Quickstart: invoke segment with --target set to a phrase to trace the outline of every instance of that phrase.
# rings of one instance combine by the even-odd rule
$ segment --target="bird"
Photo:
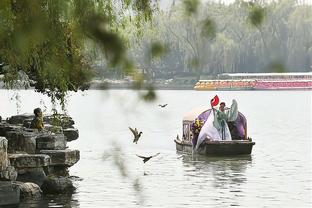
[[[156,155],[145,157],[147,156],[141,156],[136,154],[136,156],[137,156],[143,159],[144,164],[145,163],[151,159],[152,158],[160,154],[161,153],[159,153],[155,154]]]
[[[158,106],[162,107],[163,108],[167,106],[169,104],[165,104],[163,105],[159,104]]]
[[[130,126],[129,128],[133,134],[134,136],[133,143],[136,143],[136,145],[138,141],[141,136],[141,134],[144,133],[140,131],[139,133],[138,131],[135,127],[135,129],[132,129]]]

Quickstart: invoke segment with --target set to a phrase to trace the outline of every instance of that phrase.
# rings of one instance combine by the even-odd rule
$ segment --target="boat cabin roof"
[[[188,121],[193,122],[200,114],[209,109],[209,107],[207,106],[203,107],[200,107],[194,108],[185,114],[183,118],[183,121]]]

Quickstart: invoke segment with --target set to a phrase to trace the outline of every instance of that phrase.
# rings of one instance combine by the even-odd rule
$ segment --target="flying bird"
[[[155,157],[161,153],[159,153],[155,154],[156,155],[145,157],[147,156],[142,156],[135,154],[139,157],[142,158],[144,163],[145,163],[151,159],[151,158]]]
[[[163,105],[159,104],[159,106],[163,108],[167,106],[169,104],[165,104]]]
[[[136,145],[138,141],[141,136],[142,132],[140,131],[139,133],[138,131],[135,127],[135,129],[132,129],[130,126],[129,128],[133,134],[134,136],[133,143],[136,143]]]

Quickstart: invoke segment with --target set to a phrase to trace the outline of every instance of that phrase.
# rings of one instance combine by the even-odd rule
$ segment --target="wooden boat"
[[[193,139],[193,133],[191,130],[191,126],[195,119],[200,117],[204,118],[209,116],[211,109],[198,108],[191,111],[184,116],[183,121],[183,133],[182,140],[178,138],[174,140],[176,144],[176,150],[182,152],[191,153],[195,152],[202,155],[214,155],[218,156],[235,155],[246,155],[251,154],[253,145],[255,145],[255,142],[252,142],[251,138],[247,137],[247,123],[245,118],[243,114],[239,113],[238,119],[234,122],[238,123],[237,129],[239,125],[243,125],[244,129],[241,136],[232,135],[233,141],[207,141],[209,140],[204,141],[196,151],[193,148],[192,137]]]

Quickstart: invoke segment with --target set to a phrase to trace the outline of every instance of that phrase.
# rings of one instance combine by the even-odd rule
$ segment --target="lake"
[[[113,207],[222,207],[236,206],[241,207],[312,207],[312,156],[311,152],[312,142],[312,91],[302,91],[187,91],[167,90],[157,91],[158,99],[151,104],[138,99],[138,92],[129,90],[114,90],[102,91],[92,90],[87,92],[71,94],[68,98],[67,109],[68,113],[76,122],[75,127],[79,129],[80,136],[78,140],[68,143],[69,148],[81,150],[81,160],[70,169],[70,175],[77,176],[74,183],[78,190],[71,196],[59,196],[55,198],[47,198],[31,205],[26,203],[20,205],[20,207]],[[256,143],[250,156],[230,157],[202,157],[183,154],[176,152],[174,140],[177,134],[182,135],[182,116],[194,107],[209,106],[210,101],[216,94],[229,106],[233,98],[237,100],[239,110],[246,116],[248,124],[248,134]],[[19,113],[32,112],[36,106],[48,111],[52,108],[47,97],[29,90],[19,92],[0,90],[0,114],[3,118]],[[128,126],[135,127],[144,132],[137,145],[132,142],[132,135]],[[144,164],[137,155],[152,155],[160,152],[158,156]],[[165,103],[169,104],[163,109],[157,105]]]

